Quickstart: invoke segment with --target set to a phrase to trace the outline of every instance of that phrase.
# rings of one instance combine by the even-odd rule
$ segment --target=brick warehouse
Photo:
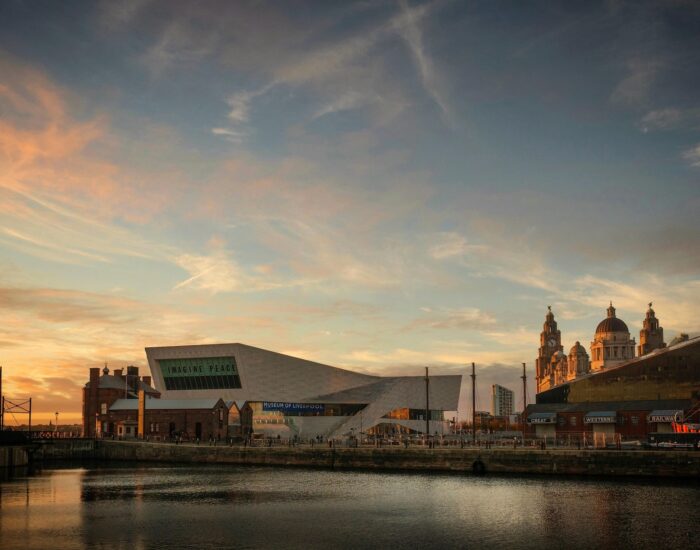
[[[152,387],[150,376],[139,376],[138,367],[128,366],[125,374],[123,369],[115,369],[112,375],[106,365],[101,373],[99,368],[90,368],[90,379],[83,389],[83,436],[88,437],[111,437],[134,438],[139,435],[139,393],[143,394],[143,423],[141,427],[141,437],[158,440],[176,437],[205,440],[211,438],[227,438],[229,409],[221,399],[161,400],[159,392]]]
[[[137,399],[139,390],[145,391],[147,395],[155,398],[160,397],[160,393],[151,386],[151,376],[140,377],[138,367],[128,366],[125,374],[123,369],[115,369],[112,375],[106,365],[100,373],[100,368],[91,368],[88,381],[83,389],[83,405],[82,412],[84,437],[94,437],[99,434],[107,433],[111,434],[115,432],[109,430],[110,423],[109,408],[114,402],[120,399]]]
[[[194,399],[178,400],[145,398],[143,412],[139,412],[139,399],[119,399],[110,406],[109,411],[110,422],[114,424],[115,436],[123,438],[137,437],[138,432],[139,416],[143,413],[142,438],[157,441],[177,437],[186,440],[195,440],[206,441],[211,438],[219,440],[227,438],[229,409],[222,399]]]

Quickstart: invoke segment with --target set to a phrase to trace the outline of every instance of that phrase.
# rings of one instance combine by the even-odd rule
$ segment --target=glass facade
[[[229,357],[195,358],[165,359],[158,360],[167,390],[199,390],[222,389],[235,389],[242,388],[235,359],[231,356]]]
[[[256,415],[262,414],[266,415],[291,416],[353,416],[366,406],[366,404],[340,404],[306,403],[274,402],[249,402],[248,404]]]
[[[425,409],[421,409],[399,408],[401,409],[396,409],[383,416],[383,418],[402,420],[425,420],[426,413]],[[430,420],[435,421],[444,421],[444,414],[442,410],[430,410]]]

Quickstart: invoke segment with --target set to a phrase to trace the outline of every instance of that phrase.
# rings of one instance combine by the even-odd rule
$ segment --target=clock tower
[[[555,374],[552,369],[551,360],[553,355],[558,351],[563,352],[563,347],[561,344],[561,333],[557,327],[557,323],[554,319],[554,315],[551,310],[551,306],[548,306],[548,310],[540,337],[540,345],[536,362],[536,380],[538,393],[547,389],[555,384],[554,377]]]

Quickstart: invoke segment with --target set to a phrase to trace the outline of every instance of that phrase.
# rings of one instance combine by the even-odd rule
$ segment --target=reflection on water
[[[696,548],[700,521],[700,485],[642,481],[499,477],[322,471],[214,466],[184,467],[93,467],[47,470],[34,476],[17,478],[0,484],[0,548],[167,548],[180,547],[211,548],[234,547],[238,548],[485,547],[530,548]]]

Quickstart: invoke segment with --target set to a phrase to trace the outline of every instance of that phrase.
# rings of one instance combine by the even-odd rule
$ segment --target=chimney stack
[[[113,372],[115,377],[121,378],[123,377],[122,375],[123,369],[114,369],[114,371]]]

